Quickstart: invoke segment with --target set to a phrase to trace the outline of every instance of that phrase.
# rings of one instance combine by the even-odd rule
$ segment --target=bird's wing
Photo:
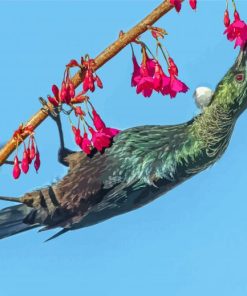
[[[169,171],[169,166],[173,165],[171,156],[174,152],[185,140],[187,124],[168,126],[146,126],[129,129],[122,132],[114,138],[114,142],[111,148],[106,149],[104,153],[97,153],[91,158],[80,152],[68,156],[68,160],[70,168],[68,174],[53,187],[57,197],[63,207],[75,211],[79,208],[82,212],[101,202],[110,191],[114,193],[114,189],[122,194],[131,185],[135,183],[142,184],[149,183],[151,186],[154,179],[159,177],[169,177],[168,174],[165,176],[165,171]],[[117,188],[121,188],[120,192]]]

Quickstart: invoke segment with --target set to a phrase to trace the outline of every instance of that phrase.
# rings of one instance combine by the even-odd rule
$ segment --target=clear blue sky
[[[133,295],[206,296],[210,295],[247,296],[246,268],[247,264],[247,201],[246,197],[247,133],[247,114],[243,114],[238,121],[229,147],[222,159],[215,165],[142,209],[117,217],[95,226],[70,233],[46,244],[42,243],[51,233],[37,233],[36,230],[0,241],[0,294],[5,296],[28,295],[85,295],[120,296]],[[1,42],[0,53],[1,77],[0,81],[1,97],[0,142],[6,141],[19,124],[27,119],[40,107],[37,98],[50,92],[50,86],[61,81],[65,64],[72,58],[77,58],[86,53],[95,56],[117,37],[120,30],[126,31],[162,1],[103,1],[0,1],[0,30]],[[130,48],[124,50],[98,72],[104,83],[104,90],[95,92],[92,99],[100,113],[110,126],[122,129],[145,124],[173,124],[186,121],[198,112],[192,98],[195,87],[203,85],[214,87],[232,64],[238,53],[222,34],[223,29],[222,18],[226,1],[199,1],[198,10],[195,14],[185,3],[179,16],[174,11],[157,23],[169,32],[166,43],[170,53],[179,66],[181,79],[189,85],[190,91],[185,95],[180,95],[173,100],[156,95],[149,99],[135,95],[134,89],[130,88],[130,75],[132,70]],[[36,132],[42,159],[42,166],[38,175],[33,173],[14,181],[11,176],[11,168],[3,167],[0,171],[0,195],[17,196],[47,184],[64,175],[66,171],[56,160],[58,140],[54,124],[48,119]],[[238,1],[241,17],[247,19],[247,1]],[[74,148],[69,126],[65,120],[66,140],[70,147]],[[10,204],[1,202],[0,208]]]

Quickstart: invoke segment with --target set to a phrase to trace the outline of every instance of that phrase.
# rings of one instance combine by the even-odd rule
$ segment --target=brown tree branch
[[[151,13],[135,26],[126,33],[121,35],[118,40],[113,43],[102,52],[94,59],[95,63],[94,70],[98,69],[117,54],[130,43],[143,33],[159,19],[173,8],[169,0],[167,0],[161,4],[155,9]],[[5,145],[0,151],[0,165],[4,164],[4,163],[12,152],[16,149],[16,140],[12,137]],[[49,115],[44,110],[40,109],[37,113],[33,115],[29,121],[24,125],[26,126],[31,125],[35,130]],[[79,86],[83,79],[86,71],[78,71],[72,78],[72,82],[76,88]],[[48,105],[50,108],[54,108],[49,102]],[[21,144],[22,140],[20,139],[18,144]],[[22,138],[24,139],[29,135],[27,135]]]

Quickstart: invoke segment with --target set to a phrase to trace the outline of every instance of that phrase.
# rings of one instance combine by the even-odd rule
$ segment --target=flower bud
[[[225,27],[228,27],[230,24],[230,19],[228,10],[226,8],[224,15],[224,23]]]
[[[28,172],[29,168],[29,158],[27,150],[25,148],[23,155],[21,166],[22,171],[26,174]]]
[[[34,167],[37,173],[40,167],[41,162],[40,161],[40,156],[39,151],[36,151],[34,165]]]
[[[19,168],[19,163],[18,156],[15,156],[14,161],[13,172],[12,172],[14,179],[18,179],[21,173],[20,166]]]

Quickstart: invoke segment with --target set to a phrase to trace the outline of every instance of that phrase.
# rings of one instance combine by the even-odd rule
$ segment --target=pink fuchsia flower
[[[234,48],[235,48],[238,46],[240,46],[240,48],[244,48],[245,45],[247,41],[247,27],[246,23],[242,20],[241,20],[237,11],[235,11],[234,16],[234,21],[228,26],[224,32],[227,36],[227,39],[230,41],[234,41],[235,39],[235,43]]]
[[[142,93],[144,97],[150,97],[154,88],[153,82],[153,78],[150,76],[149,76],[148,72],[147,67],[143,65],[142,67],[141,65],[141,69],[140,71],[141,75],[140,75],[141,77],[137,85],[137,86],[136,90],[137,94]]]
[[[224,23],[225,27],[228,27],[230,25],[230,21],[229,12],[227,8],[224,13]]]
[[[97,131],[102,132],[111,137],[113,137],[117,135],[120,131],[120,130],[113,128],[106,127],[106,126],[104,122],[100,116],[96,111],[94,108],[92,111],[93,118],[93,122],[95,127]]]
[[[109,147],[111,144],[111,137],[103,132],[97,132],[91,127],[89,127],[89,130],[92,135],[92,141],[93,145],[98,151],[102,152],[103,149]]]
[[[52,85],[52,90],[54,97],[48,96],[48,99],[51,104],[55,107],[58,107],[59,103],[60,103],[59,90],[57,86],[56,85]]]
[[[140,75],[135,77],[136,86],[136,90],[137,94],[142,93],[144,97],[150,97],[154,88],[153,81],[153,76],[155,72],[155,68],[156,62],[154,59],[150,59],[147,54],[145,47],[143,47],[142,50],[143,57],[140,69]]]
[[[133,67],[133,71],[131,81],[131,86],[133,87],[137,86],[137,82],[139,78],[140,74],[140,67],[138,63],[135,55],[134,54],[133,52],[132,57]]]
[[[90,59],[87,55],[87,60],[82,59],[82,66],[86,68],[86,72],[85,77],[82,83],[83,85],[83,91],[86,92],[89,90],[92,92],[96,91],[95,90],[95,81],[99,88],[103,88],[103,84],[98,75],[94,74],[94,70],[93,70],[96,64],[95,63],[94,59]]]
[[[77,145],[80,146],[81,146],[82,140],[80,129],[75,127],[76,126],[72,126],[72,130],[74,134],[74,138]]]
[[[106,127],[103,131],[105,131],[103,132],[111,137],[113,137],[120,133],[120,130],[119,129],[111,128]]]
[[[171,98],[174,98],[177,94],[177,93],[181,92],[186,93],[188,90],[189,89],[186,84],[183,83],[183,82],[176,78],[177,77],[173,75],[172,74],[170,78],[169,76],[169,84],[163,87],[163,90],[162,88],[161,92],[163,95],[167,95],[169,94]]]
[[[195,10],[196,10],[197,6],[197,0],[189,0],[189,3],[192,9]]]
[[[168,59],[169,64],[168,71],[171,76],[174,75],[174,76],[178,76],[178,69],[174,61],[170,56]]]
[[[93,73],[91,69],[88,69],[86,72],[85,77],[83,83],[83,88],[84,92],[87,92],[89,90],[92,92],[94,92],[95,88],[94,81]]]
[[[74,112],[76,117],[77,116],[82,117],[86,115],[85,113],[80,106],[76,106],[78,107],[74,107]]]
[[[70,87],[70,83],[68,83],[64,81],[63,80],[61,89],[60,94],[60,98],[62,103],[70,104],[72,96],[71,97],[72,89]]]
[[[175,7],[176,11],[179,12],[180,12],[181,8],[181,1],[183,0],[170,0],[170,4]]]
[[[104,122],[101,118],[99,114],[97,113],[95,109],[93,109],[92,112],[93,118],[93,122],[95,127],[97,131],[101,131],[106,128],[106,126]]]
[[[148,71],[149,75],[152,76],[154,75],[155,70],[156,60],[154,59],[149,58],[149,57],[146,53],[146,64]]]
[[[170,75],[171,76],[166,78],[168,79],[164,80],[162,87],[161,92],[163,95],[167,95],[169,94],[171,98],[174,98],[175,97],[177,93],[182,92],[184,93],[188,91],[189,88],[188,88],[186,84],[185,84],[176,77],[178,74],[178,69],[174,61],[170,56],[168,59],[169,66],[168,69],[168,71]]]
[[[14,179],[18,179],[21,173],[21,170],[19,166],[19,161],[18,156],[15,156],[14,160],[13,173],[12,171],[13,177]]]
[[[80,147],[81,147],[82,151],[86,153],[88,156],[91,152],[91,148],[92,148],[91,142],[88,138],[88,135],[85,131],[84,133]]]
[[[154,89],[158,92],[159,92],[169,84],[170,80],[171,79],[167,76],[165,74],[160,64],[156,60],[155,71],[153,81]]]

